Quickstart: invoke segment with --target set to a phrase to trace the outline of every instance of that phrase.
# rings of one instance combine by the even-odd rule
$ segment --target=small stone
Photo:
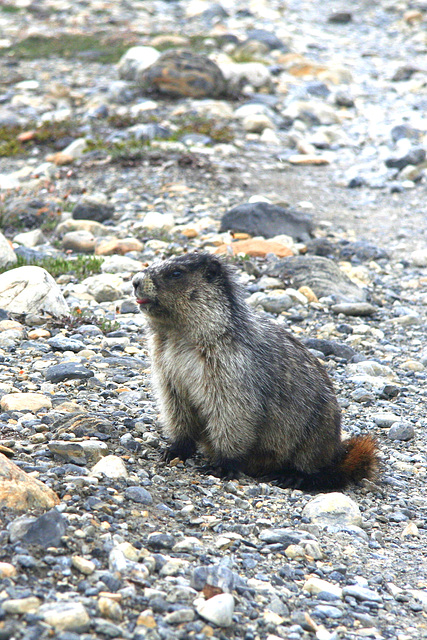
[[[135,238],[128,238],[120,239],[115,237],[103,240],[97,243],[95,250],[95,254],[101,256],[113,255],[114,254],[124,255],[129,252],[134,251],[138,252],[142,251],[144,247],[143,243]]]
[[[29,248],[35,247],[47,241],[43,233],[40,229],[35,229],[33,230],[15,235],[13,239],[14,242]]]
[[[153,629],[157,627],[157,624],[154,617],[153,618],[152,612],[148,613],[144,611],[145,612],[141,612],[136,621],[137,626],[142,626],[149,629]]]
[[[297,165],[310,165],[319,166],[326,165],[330,164],[330,159],[325,156],[316,155],[308,154],[296,154],[289,156],[287,160],[290,164]]]
[[[389,438],[393,440],[406,441],[411,440],[415,435],[415,431],[414,427],[411,423],[404,421],[400,421],[393,424],[390,428],[387,434]]]
[[[6,613],[11,614],[32,614],[36,613],[39,609],[41,602],[39,598],[34,596],[30,596],[25,598],[13,599],[6,600],[2,602],[2,608]]]
[[[309,501],[305,506],[303,510],[303,515],[309,518],[313,524],[326,525],[354,525],[360,527],[362,523],[362,517],[358,506],[354,501],[344,494],[336,492],[329,493],[317,496]]]
[[[198,614],[207,621],[221,627],[227,627],[231,625],[233,620],[234,606],[234,597],[228,593],[223,593],[214,596],[205,601],[198,602],[196,608]]]
[[[388,168],[393,168],[402,169],[408,165],[412,165],[416,166],[424,162],[426,158],[426,153],[425,149],[418,147],[411,149],[408,152],[401,156],[388,158],[385,163]]]
[[[49,625],[53,627],[57,632],[64,631],[70,631],[83,632],[88,629],[90,622],[90,618],[87,611],[82,603],[78,602],[55,602],[43,604],[38,611],[38,615]]]
[[[359,585],[351,585],[343,587],[342,592],[343,596],[350,596],[362,601],[369,601],[378,603],[382,603],[383,601],[382,597],[375,591]]]
[[[223,244],[216,248],[214,252],[216,254],[227,254],[230,250],[233,255],[243,254],[254,257],[264,257],[269,253],[282,257],[293,256],[294,254],[292,250],[287,246],[274,240],[252,239],[246,240],[238,240],[229,244]]]
[[[17,570],[15,566],[9,563],[5,562],[0,562],[0,579],[9,578],[13,577],[17,574]]]
[[[36,544],[46,548],[52,546],[58,547],[61,543],[61,538],[65,533],[67,525],[67,521],[63,515],[54,507],[37,518],[19,518],[9,525],[9,529],[11,542],[21,540],[29,544]]]
[[[19,393],[7,394],[2,397],[0,402],[0,406],[3,411],[26,411],[35,413],[41,409],[52,409],[52,404],[50,398],[42,394],[29,392],[27,393]]]
[[[344,303],[332,305],[331,309],[333,313],[337,314],[341,313],[348,316],[370,316],[375,314],[377,310],[376,307],[371,304],[366,302],[362,302],[358,303]]]
[[[89,231],[81,230],[72,231],[65,234],[62,239],[62,248],[67,251],[68,250],[80,253],[93,253],[95,250],[96,240],[93,234]]]
[[[260,540],[266,544],[275,544],[279,543],[284,545],[287,547],[292,544],[299,544],[303,540],[309,540],[312,536],[307,532],[289,528],[279,528],[275,529],[264,529],[259,535]]]
[[[158,50],[151,46],[134,46],[129,49],[121,58],[117,66],[119,75],[120,78],[129,81],[135,81],[137,74],[139,74],[156,62],[160,56],[160,54]]]
[[[81,350],[86,348],[85,342],[71,338],[69,338],[60,333],[55,336],[51,338],[47,341],[53,350],[64,351],[72,351],[76,353]]]
[[[86,380],[94,376],[94,372],[84,366],[74,362],[66,362],[48,367],[45,371],[45,378],[48,382],[55,383],[61,382],[65,380],[77,379]]]
[[[121,607],[119,603],[108,597],[102,596],[98,600],[98,608],[101,616],[108,618],[112,620],[120,622],[123,618],[123,612]]]
[[[143,487],[137,485],[131,486],[126,488],[125,493],[125,498],[144,505],[148,505],[152,504],[153,500],[151,494]],[[154,535],[153,533],[149,535]]]
[[[392,425],[401,421],[401,417],[396,414],[389,412],[379,412],[372,415],[372,419],[377,426],[385,428],[391,427]]]
[[[173,228],[175,224],[175,220],[173,214],[169,213],[162,213],[153,211],[146,214],[142,222],[144,227],[150,230],[161,230],[168,231]]]
[[[187,608],[182,608],[167,614],[164,619],[167,624],[180,624],[194,621],[195,613],[193,609]]]
[[[77,220],[90,220],[102,223],[112,218],[114,214],[114,206],[106,203],[103,199],[87,196],[76,204],[72,212],[72,217]]]
[[[324,592],[331,594],[337,598],[342,598],[342,589],[337,585],[332,584],[325,580],[313,577],[308,579],[304,584],[303,589],[308,592],[315,595]]]
[[[53,441],[49,442],[48,447],[51,452],[65,461],[80,465],[94,464],[107,454],[108,448],[106,444],[97,440],[84,440],[80,442],[75,442]]]
[[[410,254],[410,258],[413,264],[418,267],[427,267],[427,249],[421,249],[414,251]]]
[[[328,16],[328,22],[334,24],[347,24],[352,21],[352,14],[349,12],[344,11],[340,11],[338,12],[334,12]]]
[[[150,534],[147,539],[147,546],[154,549],[170,549],[174,546],[175,542],[175,538],[170,534],[156,531]]]
[[[257,292],[248,297],[246,301],[249,306],[256,308],[257,306],[261,306],[266,312],[279,314],[286,311],[294,305],[292,298],[283,290],[277,289],[267,293]]]
[[[120,287],[122,286],[123,282],[119,276],[114,274],[102,274],[100,275],[90,276],[83,281],[82,284],[87,287],[88,293],[93,296],[98,303],[115,301],[121,297]]]
[[[126,467],[124,461],[120,457],[113,455],[107,455],[99,460],[92,468],[90,474],[93,475],[102,474],[109,478],[126,478],[128,475]],[[145,503],[150,505],[150,502]]]
[[[87,559],[76,555],[71,557],[72,564],[76,569],[85,575],[90,575],[94,572],[96,567],[95,563]]]

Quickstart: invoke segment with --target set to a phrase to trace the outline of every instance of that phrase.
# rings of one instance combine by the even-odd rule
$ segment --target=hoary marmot
[[[168,462],[177,457],[184,461],[201,448],[223,476],[233,477],[240,471],[252,476],[274,480],[281,486],[309,490],[339,490],[363,478],[373,478],[377,465],[376,443],[370,436],[353,437],[342,442],[340,409],[326,370],[304,345],[277,323],[258,315],[247,305],[233,269],[217,256],[196,252],[154,263],[143,272],[134,275],[133,284],[137,300],[149,323],[153,381],[160,405],[164,431],[171,443],[164,456]]]

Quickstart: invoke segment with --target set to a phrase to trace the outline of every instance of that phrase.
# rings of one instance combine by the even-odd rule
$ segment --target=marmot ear
[[[206,278],[208,282],[212,281],[220,274],[222,269],[222,265],[220,261],[218,260],[210,260],[207,266],[206,273]]]

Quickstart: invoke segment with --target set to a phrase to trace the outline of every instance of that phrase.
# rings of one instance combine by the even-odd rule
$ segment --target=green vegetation
[[[3,4],[0,6],[0,10],[4,13],[18,13],[22,10],[20,8],[12,4]]]
[[[61,138],[70,137],[74,138],[79,137],[79,126],[77,122],[73,120],[65,120],[60,122],[46,122],[38,127],[34,124],[30,123],[24,127],[20,125],[0,127],[0,157],[9,157],[23,154],[35,146],[47,146],[52,145]],[[33,131],[33,135],[29,139],[24,141],[18,138],[25,132],[30,132]]]
[[[117,63],[122,55],[135,43],[126,39],[122,34],[113,36],[104,32],[89,34],[70,34],[64,33],[57,37],[50,37],[39,35],[31,35],[11,46],[0,50],[0,56],[5,56],[29,60],[54,57],[71,58],[82,58],[95,60],[102,63]]]
[[[32,265],[41,267],[45,269],[55,278],[64,274],[73,274],[79,281],[91,275],[100,273],[103,258],[94,256],[86,256],[80,255],[75,258],[48,257],[38,261],[28,261],[19,255],[17,261],[14,265],[2,269],[1,272],[15,268]]]
[[[195,133],[209,136],[214,142],[221,143],[226,143],[234,141],[234,134],[230,124],[217,120],[195,115],[186,115],[175,118],[173,121],[178,128],[173,135],[173,139],[176,140],[187,134]]]

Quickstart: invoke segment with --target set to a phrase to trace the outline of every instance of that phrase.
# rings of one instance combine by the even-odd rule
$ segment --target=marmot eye
[[[179,269],[175,269],[167,274],[167,277],[170,278],[175,279],[179,278],[183,275],[183,271],[182,271]]]

